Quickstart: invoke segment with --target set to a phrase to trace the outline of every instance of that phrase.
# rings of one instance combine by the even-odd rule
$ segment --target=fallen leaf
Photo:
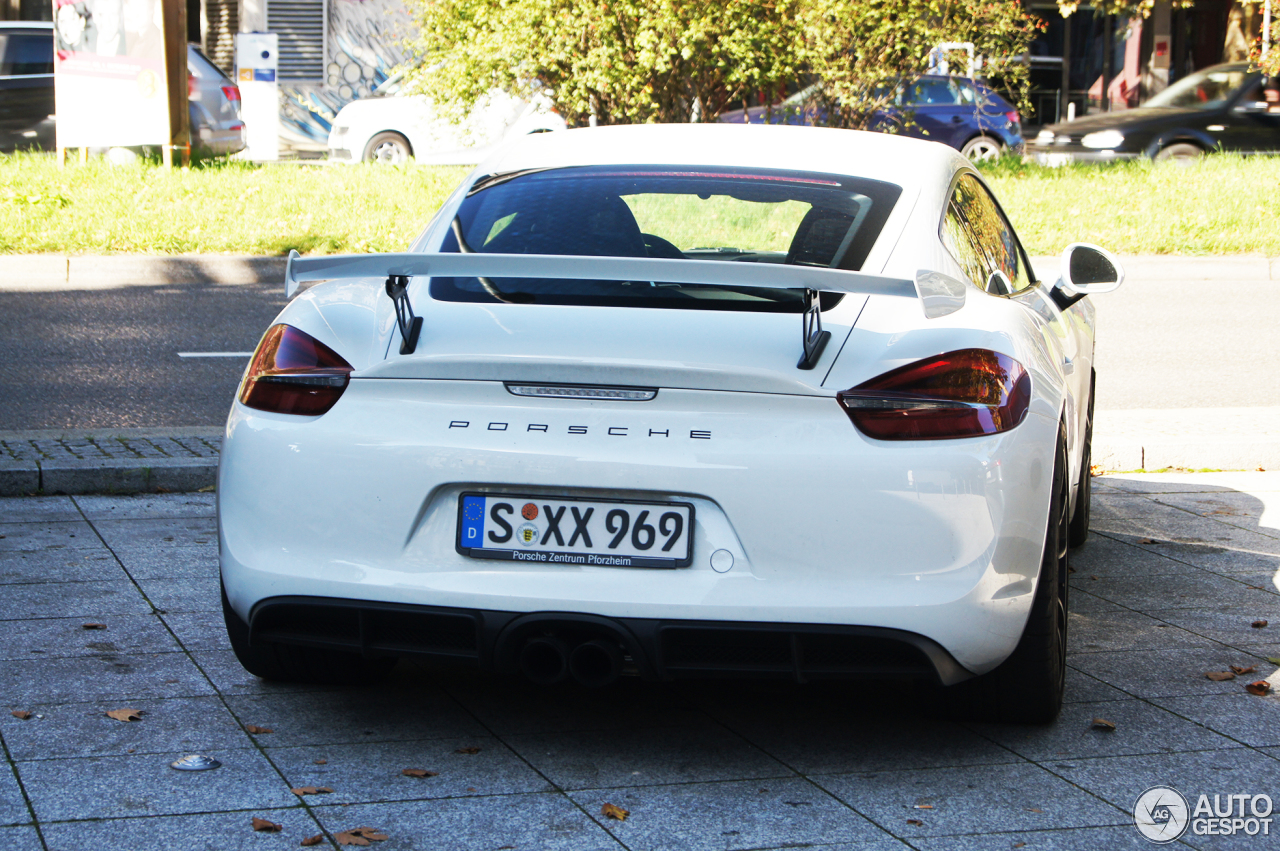
[[[172,493],[172,490],[162,486],[158,486],[154,489],[156,493],[166,494],[167,493]]]
[[[1138,543],[1146,545],[1153,545],[1159,543],[1155,540],[1150,538],[1141,538]]]
[[[455,750],[455,753],[460,754],[472,755],[477,754],[482,750],[480,747],[472,746],[464,747]]]
[[[88,630],[103,630],[107,629],[107,625],[100,623],[84,623],[81,628]]]
[[[1260,680],[1246,685],[1245,687],[1248,692],[1257,696],[1265,696],[1271,692],[1271,686],[1269,682],[1265,680]]]
[[[402,770],[401,774],[405,776],[422,778],[423,777],[431,777],[438,776],[438,772],[423,769],[411,768],[407,768]]]
[[[601,814],[607,818],[620,821],[624,821],[630,815],[629,811],[610,803],[605,803],[602,807]]]
[[[1280,657],[1267,657],[1267,661],[1272,664],[1280,665]]]
[[[1012,844],[1010,848],[1021,848],[1025,847],[1026,843],[1021,841],[1019,841]]]
[[[1027,809],[1027,811],[1035,813],[1043,813],[1044,811],[1039,808],[1032,807]]]
[[[329,787],[323,787],[307,786],[303,787],[292,788],[291,790],[294,794],[299,796],[331,793],[335,790]]]
[[[268,820],[257,817],[252,817],[252,826],[254,831],[272,833],[282,831],[282,825]]]
[[[1264,619],[1252,621],[1251,626],[1254,628],[1264,628],[1268,625],[1268,621]]]
[[[210,493],[216,491],[216,485],[210,485],[196,489],[198,493]],[[305,841],[303,844],[307,844]],[[316,844],[315,842],[310,844]]]
[[[1098,580],[1098,576],[1094,575],[1090,575],[1089,579],[1090,578],[1092,580]]]
[[[32,718],[32,712],[24,710],[13,710],[10,715],[21,720],[26,720]]]
[[[918,826],[923,826],[923,821],[916,819],[907,819],[907,824]]]
[[[473,793],[478,791],[477,788],[473,787],[468,787],[467,786],[466,791],[470,792],[474,792]]]
[[[141,721],[142,712],[131,708],[124,708],[122,709],[112,710],[105,713],[107,717],[123,722]]]
[[[1242,675],[1255,672],[1257,666],[1242,667],[1244,666],[1231,665],[1230,668],[1232,672],[1238,675]]]
[[[323,765],[327,764],[327,759],[316,759],[318,760],[314,760],[314,764],[319,765]]]
[[[1103,718],[1096,717],[1092,719],[1091,724],[1092,729],[1109,732],[1113,732],[1117,729],[1115,723]]]
[[[371,841],[382,841],[390,838],[378,829],[362,827],[334,834],[334,839],[341,845],[368,846]]]
[[[1236,676],[1236,674],[1230,671],[1223,671],[1219,672],[1209,672],[1205,673],[1205,677],[1213,681],[1218,682],[1233,680]]]
[[[244,729],[251,734],[268,734],[274,732],[272,728],[250,724],[245,726]]]
[[[303,847],[309,847],[318,845],[323,842],[323,834],[317,834],[303,839],[300,844]]]
[[[914,809],[933,809],[933,805],[925,803],[926,804],[918,804],[914,805]]]

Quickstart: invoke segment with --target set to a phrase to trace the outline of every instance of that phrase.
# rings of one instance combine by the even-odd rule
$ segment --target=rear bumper
[[[520,613],[391,604],[304,597],[278,597],[259,602],[250,614],[250,640],[359,652],[367,656],[412,655],[503,673],[515,673],[520,649],[531,636],[559,635],[570,646],[598,638],[616,642],[626,648],[626,672],[653,680],[716,677],[756,677],[790,679],[797,681],[894,677],[931,680],[949,686],[972,676],[944,649],[931,639],[905,631],[870,627],[601,617],[557,612]]]
[[[618,620],[699,621],[889,629],[919,635],[943,647],[962,667],[979,674],[1002,662],[1017,644],[1029,611],[1043,547],[1057,420],[1032,413],[1019,427],[999,435],[955,441],[879,442],[859,434],[832,398],[664,389],[651,403],[597,402],[587,406],[513,397],[497,382],[355,379],[334,409],[318,418],[263,414],[236,404],[229,421],[218,482],[221,568],[229,603],[245,620],[267,599],[293,597],[508,613],[562,612]],[[456,551],[459,496],[468,491],[689,502],[696,507],[692,566],[674,571],[470,559]],[[722,550],[732,556],[726,569],[711,558]]]

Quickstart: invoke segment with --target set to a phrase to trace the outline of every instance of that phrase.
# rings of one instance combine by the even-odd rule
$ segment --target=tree
[[[790,43],[789,1],[697,3],[679,0],[416,0],[420,34],[409,46],[425,63],[410,73],[416,89],[463,112],[496,86],[526,96],[540,90],[549,95],[569,124],[585,124],[593,115],[599,124],[711,120],[745,96],[797,75]]]
[[[803,0],[797,15],[800,62],[817,81],[810,97],[813,113],[824,117],[829,126],[864,129],[896,99],[896,88],[926,71],[930,47],[945,43],[973,43],[975,53],[984,57],[984,75],[999,82],[1024,109],[1030,85],[1029,68],[1023,59],[1029,44],[1044,24],[1024,11],[1018,0]]]
[[[527,97],[539,91],[548,96],[569,124],[709,121],[763,92],[777,92],[788,84],[812,80],[810,120],[839,127],[866,128],[875,110],[886,104],[894,86],[926,71],[930,48],[941,42],[971,42],[986,59],[986,75],[996,77],[1022,101],[1029,87],[1028,69],[1021,59],[1039,23],[1012,0],[617,0],[408,0],[420,32],[407,46],[417,60],[408,77],[410,88],[427,94],[459,117],[496,87]]]

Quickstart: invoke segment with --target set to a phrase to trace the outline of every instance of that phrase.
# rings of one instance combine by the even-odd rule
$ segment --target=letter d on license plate
[[[460,496],[456,549],[468,557],[551,564],[606,567],[674,568],[688,566],[692,560],[694,508],[690,503],[587,499],[561,499],[517,494],[465,493]]]

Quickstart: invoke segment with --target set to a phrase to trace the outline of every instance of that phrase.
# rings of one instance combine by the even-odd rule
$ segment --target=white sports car
[[[365,162],[401,165],[413,160],[420,164],[473,164],[486,158],[506,141],[525,135],[563,130],[566,126],[564,119],[553,111],[549,100],[538,96],[527,102],[495,88],[461,123],[454,123],[441,116],[431,100],[421,95],[406,95],[402,88],[402,75],[395,75],[380,84],[370,97],[358,99],[343,106],[334,119],[328,140],[330,162],[339,163]]]
[[[939,144],[880,134],[781,126],[682,125],[585,129],[528,137],[478,167],[439,210],[409,253],[290,259],[286,287],[293,297],[260,342],[228,419],[218,484],[221,566],[228,634],[241,663],[259,677],[305,679],[369,678],[409,653],[552,681],[603,685],[619,677],[924,677],[990,718],[1046,722],[1061,706],[1065,665],[1068,542],[1082,543],[1088,527],[1094,309],[1085,296],[1118,287],[1123,271],[1106,251],[1077,243],[1064,252],[1062,277],[1053,285],[1038,281],[1006,217],[967,159]]]

